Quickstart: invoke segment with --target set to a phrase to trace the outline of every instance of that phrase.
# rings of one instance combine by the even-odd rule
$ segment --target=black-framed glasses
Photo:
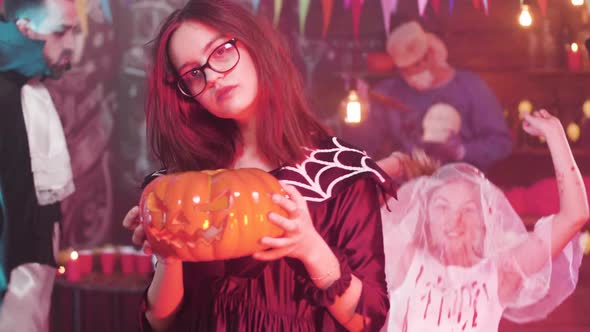
[[[206,67],[214,71],[220,73],[224,73],[233,69],[238,63],[240,59],[240,54],[236,45],[237,41],[235,37],[215,48],[207,59],[206,63],[202,66],[193,68],[184,73],[182,73],[177,81],[177,86],[180,92],[187,97],[192,98],[202,93],[207,85],[207,79],[204,71]]]

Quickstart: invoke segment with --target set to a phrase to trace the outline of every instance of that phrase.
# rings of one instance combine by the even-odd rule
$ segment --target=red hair
[[[171,36],[182,23],[188,21],[197,21],[238,39],[248,50],[252,58],[258,74],[258,107],[256,115],[256,142],[258,150],[265,159],[273,165],[293,164],[305,158],[305,147],[315,148],[319,140],[329,137],[327,131],[311,113],[304,91],[301,77],[294,65],[284,41],[277,31],[264,19],[253,16],[249,11],[238,4],[223,0],[191,0],[183,8],[171,14],[162,26],[154,44],[153,64],[148,79],[148,98],[146,112],[148,135],[153,151],[165,167],[175,171],[226,168],[233,162],[238,144],[241,138],[236,121],[214,116],[193,99],[182,96],[173,83],[178,76],[168,57],[168,44]]]

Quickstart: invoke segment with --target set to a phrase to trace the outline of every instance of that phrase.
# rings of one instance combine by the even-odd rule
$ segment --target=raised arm
[[[549,241],[540,237],[536,232],[531,234],[530,238],[520,249],[515,251],[518,262],[525,274],[531,274],[543,268],[549,259],[560,254],[563,249],[574,237],[589,219],[589,212],[587,195],[581,174],[575,161],[562,126],[559,120],[544,110],[542,110],[531,115],[526,115],[523,124],[524,130],[528,133],[535,136],[541,136],[545,138],[553,161],[558,188],[560,206],[559,210],[552,220]],[[547,257],[542,253],[543,249],[549,250],[551,257]]]

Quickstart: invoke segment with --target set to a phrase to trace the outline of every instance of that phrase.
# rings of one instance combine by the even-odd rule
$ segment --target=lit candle
[[[362,105],[360,101],[360,98],[358,94],[355,90],[351,90],[348,95],[344,101],[345,105],[344,106],[344,122],[347,124],[358,124],[362,122],[363,118],[362,111],[363,113]]]
[[[66,269],[65,273],[66,275],[66,279],[73,282],[78,281],[81,279],[81,272],[79,262],[78,260],[79,256],[77,252],[78,251],[73,251],[70,253],[70,257],[66,264]]]
[[[360,123],[361,121],[361,106],[359,102],[357,101],[350,101],[347,103],[346,110],[346,117],[345,122],[348,123]]]
[[[568,66],[569,70],[574,71],[578,71],[582,69],[582,56],[581,52],[577,43],[572,43],[568,50]]]

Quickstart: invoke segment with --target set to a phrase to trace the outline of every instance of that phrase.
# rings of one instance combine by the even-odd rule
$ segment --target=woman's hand
[[[122,223],[124,227],[132,231],[132,243],[138,246],[142,246],[144,253],[148,255],[153,254],[152,249],[149,243],[146,239],[144,228],[139,218],[139,207],[134,205],[128,212],[124,218]],[[175,262],[180,260],[173,257],[168,257],[164,258],[156,254],[156,257],[159,263],[161,262],[166,264]]]
[[[122,222],[123,226],[132,232],[132,243],[138,246],[143,246],[143,249],[146,254],[151,254],[151,249],[148,242],[147,242],[143,226],[139,219],[139,207],[134,205],[127,213]]]
[[[542,137],[546,138],[549,136],[561,133],[563,133],[563,127],[559,119],[551,115],[550,113],[543,109],[543,110],[533,112],[532,114],[525,114],[523,122],[523,130],[529,134],[533,136]]]
[[[309,213],[306,202],[296,188],[290,185],[282,184],[284,189],[289,197],[278,194],[274,194],[272,198],[274,202],[284,209],[288,214],[287,218],[275,213],[270,213],[268,217],[271,222],[282,228],[285,232],[282,237],[277,238],[267,237],[262,238],[260,243],[271,248],[268,250],[255,253],[253,257],[260,260],[274,260],[286,256],[298,259],[305,263],[308,260],[328,247],[324,240],[317,232],[314,226]]]
[[[400,181],[407,181],[423,175],[430,175],[436,171],[440,166],[440,162],[432,159],[422,150],[413,150],[412,156],[401,152],[396,151],[387,157],[380,160],[377,163],[389,176]]]

